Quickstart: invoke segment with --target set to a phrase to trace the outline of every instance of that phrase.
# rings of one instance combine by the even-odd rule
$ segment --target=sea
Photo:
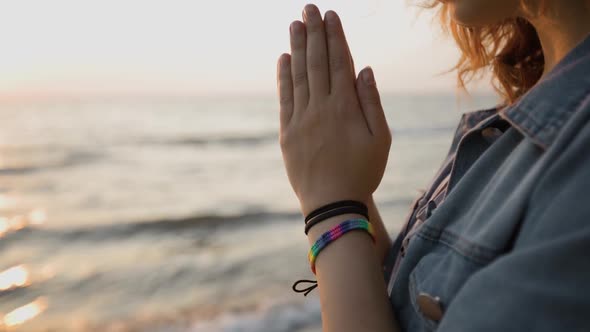
[[[46,99],[34,101],[8,101],[0,103],[0,331],[61,331],[288,332],[321,331],[321,307],[317,289],[306,297],[290,288],[297,279],[315,279],[307,262],[308,243],[298,202],[288,182],[278,141],[279,113],[277,96],[243,96]],[[454,132],[462,113],[496,105],[495,95],[461,96],[450,94],[398,94],[383,94],[382,101],[393,137],[387,169],[374,198],[390,235],[396,237],[411,202],[433,178],[449,148]]]

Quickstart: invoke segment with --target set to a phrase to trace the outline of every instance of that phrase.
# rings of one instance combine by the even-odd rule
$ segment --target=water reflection
[[[11,217],[0,217],[0,238],[10,232],[15,232],[28,227],[33,226],[38,226],[44,224],[47,220],[47,214],[44,209],[40,208],[36,208],[31,211],[25,215],[15,215]]]
[[[20,307],[4,315],[3,322],[5,326],[10,327],[22,324],[34,318],[44,311],[47,307],[47,299],[44,297],[40,297],[30,303]]]
[[[0,291],[4,291],[9,290],[14,288],[23,287],[30,285],[30,274],[27,268],[22,265],[18,265],[10,268],[0,273]]]
[[[27,213],[13,215],[0,217],[0,238],[9,233],[16,232],[25,228],[36,227],[45,223],[47,219],[47,215],[44,209],[40,208],[36,208]],[[5,314],[0,313],[0,330],[5,331],[1,327],[10,328],[22,324],[34,318],[46,310],[48,304],[46,297],[39,297],[33,301],[17,308]],[[6,292],[15,289],[30,286],[33,282],[31,270],[28,266],[21,264],[9,268],[0,272],[0,292]],[[35,273],[37,276],[34,281],[35,283],[46,280],[53,277],[54,273],[47,265]],[[0,195],[0,209],[11,205],[15,201],[6,195]]]
[[[14,198],[4,194],[0,194],[0,209],[4,209],[12,207],[16,204],[16,199],[14,199]]]
[[[0,237],[10,230],[10,226],[8,218],[0,217]]]
[[[28,218],[30,224],[33,225],[41,225],[45,223],[47,219],[47,215],[44,209],[40,208],[36,208],[29,213]]]

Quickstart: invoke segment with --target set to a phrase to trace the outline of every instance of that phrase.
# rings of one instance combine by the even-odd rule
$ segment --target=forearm
[[[375,231],[376,241],[376,250],[379,261],[381,266],[383,266],[385,258],[392,245],[392,241],[385,227],[382,219],[379,213],[376,205],[374,201],[373,196],[371,196],[367,203],[369,214],[369,219]]]
[[[354,331],[383,332],[400,331],[387,295],[385,282],[372,240],[365,231],[353,230],[331,243],[319,253],[316,259],[316,274],[322,311],[322,330],[328,332],[336,331],[341,332]],[[308,235],[310,246],[327,230],[345,220],[352,218],[362,218],[361,214],[347,214],[330,218],[314,226],[310,231]]]

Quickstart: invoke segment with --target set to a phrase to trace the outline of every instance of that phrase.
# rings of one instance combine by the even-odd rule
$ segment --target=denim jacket
[[[426,191],[414,200],[404,227],[393,244],[385,260],[383,270],[390,301],[402,331],[590,331],[590,36],[578,45],[534,87],[512,105],[463,114],[447,157]]]

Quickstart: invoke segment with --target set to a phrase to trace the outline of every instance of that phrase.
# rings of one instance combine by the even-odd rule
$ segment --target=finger
[[[291,70],[291,56],[288,54],[282,54],[278,60],[277,71],[277,80],[279,97],[280,111],[280,128],[281,132],[286,128],[292,116],[294,108],[293,103],[294,98],[293,93],[293,84]]]
[[[306,25],[307,39],[307,66],[310,97],[316,95],[320,97],[325,96],[329,93],[329,70],[325,31],[324,23],[321,16],[318,8],[312,4],[305,5],[303,17]]]
[[[298,110],[302,110],[306,108],[309,100],[309,89],[306,62],[306,38],[305,25],[300,21],[293,21],[290,26],[291,65],[291,70],[294,93],[294,107]]]
[[[349,50],[350,61],[351,63],[351,69],[354,77],[355,76],[356,78],[356,72],[355,67],[354,60]]]
[[[371,67],[365,67],[359,74],[356,85],[358,97],[370,131],[375,136],[388,137],[390,133],[380,98],[379,94]]]
[[[354,59],[351,54],[348,43],[347,44],[348,55],[350,56],[350,60],[352,69],[353,77],[356,77],[356,72],[355,68]],[[356,84],[356,79],[355,82]]]
[[[353,68],[351,68],[353,75],[353,77],[356,77],[356,72],[355,67],[354,60],[350,52],[350,51],[349,49],[349,54],[351,63],[351,67]],[[356,80],[354,81],[355,87],[356,90]]]
[[[352,68],[351,57],[341,22],[337,14],[333,11],[326,11],[324,23],[325,21],[326,36],[328,48],[328,56],[330,79],[330,93],[337,91],[343,91],[348,92],[353,91],[355,78]]]

